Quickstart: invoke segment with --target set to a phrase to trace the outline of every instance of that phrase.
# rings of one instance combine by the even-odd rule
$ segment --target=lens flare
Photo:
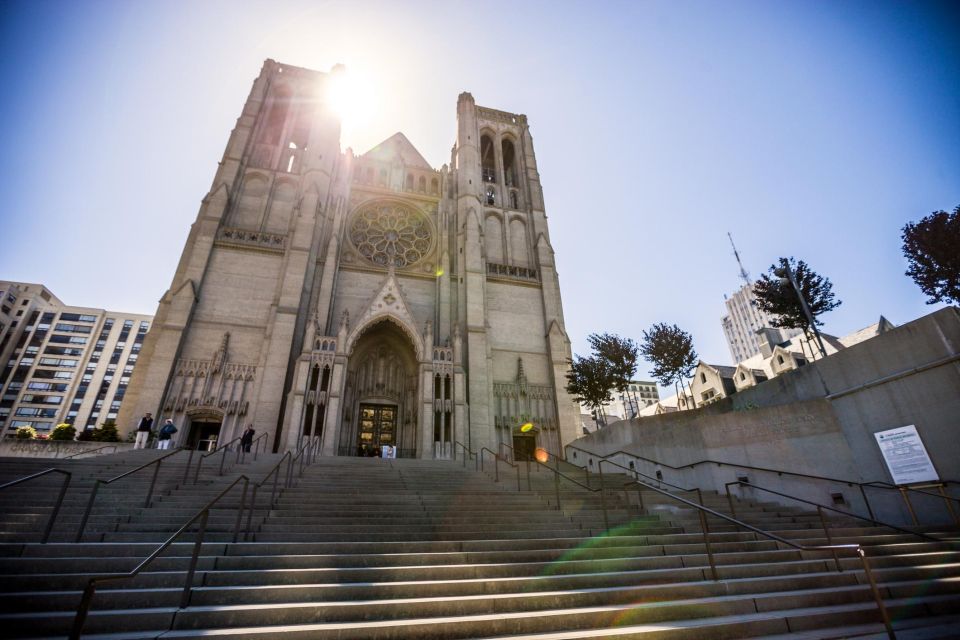
[[[524,433],[531,431],[534,427],[533,423],[527,422],[520,427],[520,431]]]
[[[436,277],[440,277],[444,275],[444,269],[441,267],[437,267],[436,272],[435,270]]]
[[[549,458],[549,454],[545,449],[541,448],[537,448],[535,451],[534,456],[536,460],[542,463],[546,463]]]
[[[347,143],[353,132],[367,125],[372,118],[376,109],[377,100],[372,82],[367,81],[362,78],[356,69],[349,70],[339,65],[327,76],[325,90],[326,103],[341,122],[342,136]]]

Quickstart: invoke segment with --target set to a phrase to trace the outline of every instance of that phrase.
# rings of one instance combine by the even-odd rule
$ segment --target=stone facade
[[[246,423],[270,435],[275,450],[295,449],[306,438],[319,438],[324,455],[352,455],[389,443],[404,457],[449,458],[465,447],[534,446],[557,452],[577,435],[578,409],[563,389],[570,353],[537,166],[526,116],[479,107],[469,93],[460,94],[457,105],[458,130],[450,164],[434,170],[401,132],[362,155],[340,150],[340,124],[325,98],[339,70],[322,73],[267,61],[256,79],[191,231],[169,290],[162,298],[120,421],[129,429],[146,410],[180,424],[180,445],[216,434],[222,443],[239,435]]]

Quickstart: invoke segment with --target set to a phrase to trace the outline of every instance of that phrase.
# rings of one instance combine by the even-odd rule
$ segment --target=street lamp
[[[801,304],[802,309],[806,317],[809,324],[813,331],[822,357],[826,357],[825,348],[820,334],[818,330],[812,314],[796,280],[793,272],[789,264],[789,260],[784,260],[781,267],[774,270],[774,274],[779,277],[781,286],[785,286],[789,283],[795,291]]]

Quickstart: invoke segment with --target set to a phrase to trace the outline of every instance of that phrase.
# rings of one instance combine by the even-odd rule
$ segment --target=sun
[[[377,101],[373,83],[364,78],[358,71],[348,69],[341,65],[336,65],[327,78],[325,90],[326,104],[341,122],[342,137],[345,141],[354,138],[354,134],[367,126],[375,115]]]

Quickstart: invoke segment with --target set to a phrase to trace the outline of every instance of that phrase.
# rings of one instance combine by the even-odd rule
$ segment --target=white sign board
[[[939,481],[938,475],[914,425],[910,425],[902,427],[879,432],[874,434],[891,475],[895,484],[902,485],[924,482]]]

